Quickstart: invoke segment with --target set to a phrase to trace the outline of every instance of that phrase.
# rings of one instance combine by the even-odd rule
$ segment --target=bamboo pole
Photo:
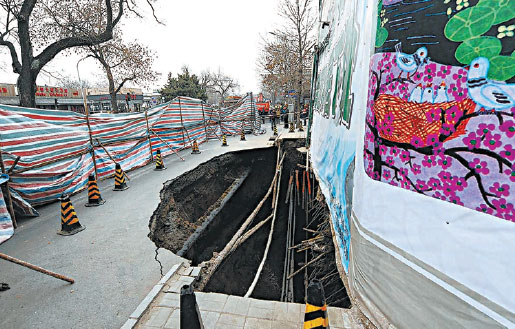
[[[208,142],[208,138],[207,125],[206,123],[203,102],[201,102],[201,104],[203,119],[204,127],[206,136],[205,141]]]
[[[223,249],[216,257],[212,262],[209,273],[206,278],[204,278],[198,289],[203,289],[204,285],[208,282],[210,278],[215,272],[218,267],[227,256],[237,248],[235,246],[239,239],[257,215],[260,210],[267,199],[272,192],[278,177],[278,171],[276,171],[275,175],[267,192],[257,206],[249,216],[243,223],[239,229],[232,238]],[[262,221],[259,225],[265,224]],[[280,163],[284,160],[284,156]],[[245,240],[239,242],[240,244]],[[266,222],[268,219],[264,221]]]
[[[147,110],[145,110],[145,117],[147,129],[147,137],[149,142],[150,154],[150,162],[153,162],[153,152],[151,139],[149,129],[150,129],[149,124],[147,112]],[[98,142],[98,139],[97,140]]]
[[[112,162],[117,163],[107,150],[102,144],[99,140],[98,138],[94,139],[96,140],[98,144],[104,151],[108,156]]]
[[[182,133],[183,139],[183,149],[185,146],[185,138],[184,131],[185,129],[183,121],[182,112],[181,102],[180,97],[178,97],[179,105],[180,114],[181,126]]]
[[[300,273],[303,269],[317,261],[328,252],[324,252],[304,265],[296,271],[290,275],[289,274],[288,279],[290,279],[296,275],[296,274]]]
[[[89,112],[86,99],[82,87],[81,89],[81,93],[82,93],[85,110],[86,120],[87,125],[88,129],[89,139],[91,147],[91,151],[93,163],[94,165],[95,177],[98,177],[97,167],[93,141],[91,127],[90,125]]]
[[[169,147],[172,151],[173,152],[183,161],[185,161],[185,159],[180,156],[171,146],[158,135],[151,129],[149,130],[159,139]]]
[[[61,161],[65,160],[79,156],[81,156],[90,152],[91,151],[88,150],[77,153],[78,154],[73,154],[63,157],[53,160],[40,163],[40,164],[18,170],[13,172],[12,174],[14,175],[38,168]]]
[[[20,156],[17,156],[14,162],[9,170],[7,170],[7,174],[11,174],[14,169],[21,158]]]
[[[17,229],[17,223],[16,219],[12,202],[11,194],[9,188],[9,182],[5,182],[5,187],[8,209],[13,223],[13,227]],[[5,168],[3,161],[2,152],[0,148],[0,164],[1,172],[5,174],[6,173]]]
[[[72,284],[74,283],[74,279],[70,278],[67,277],[62,275],[45,269],[40,267],[21,260],[7,255],[2,253],[0,253],[0,258],[25,267],[53,277],[70,283]]]
[[[278,198],[279,198],[281,178],[282,172],[282,160],[281,165],[277,170],[279,171],[278,182],[277,180],[276,202],[274,210],[273,217],[271,225],[270,232],[265,249],[264,253],[263,258],[257,270],[257,272],[249,288],[244,297],[250,297],[258,281],[263,268],[267,258],[268,253],[272,240],[277,212],[279,202],[277,202]],[[286,153],[286,151],[283,156],[283,160]]]

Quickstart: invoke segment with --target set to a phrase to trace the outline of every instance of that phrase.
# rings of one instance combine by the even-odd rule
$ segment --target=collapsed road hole
[[[149,236],[157,247],[165,248],[192,261],[193,265],[204,264],[201,278],[196,288],[208,292],[215,292],[243,296],[249,289],[263,258],[273,220],[272,202],[275,189],[263,203],[261,209],[255,213],[256,208],[269,189],[276,173],[277,157],[277,147],[255,150],[234,152],[219,156],[166,183],[161,192],[161,201],[149,223]],[[276,217],[271,243],[266,260],[251,296],[255,298],[305,303],[306,282],[313,279],[321,280],[325,290],[328,306],[350,307],[350,302],[336,266],[329,211],[312,173],[305,174],[306,155],[296,150],[304,144],[300,141],[283,141],[280,147],[281,153],[286,155],[283,161]],[[220,254],[253,212],[255,216],[241,236],[237,241],[229,254]]]

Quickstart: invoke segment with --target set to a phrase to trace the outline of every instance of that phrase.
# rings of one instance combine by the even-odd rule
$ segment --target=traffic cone
[[[57,232],[57,234],[67,236],[75,234],[85,229],[85,227],[80,224],[77,216],[73,206],[68,195],[62,195],[60,199],[61,203],[61,230]]]
[[[307,298],[305,311],[304,324],[303,329],[317,328],[329,328],[329,321],[327,313],[327,307],[323,287],[320,281],[314,280],[309,283],[307,290]]]
[[[245,134],[244,130],[242,128],[240,135],[240,141],[246,141]]]
[[[289,127],[289,133],[295,132],[293,131],[295,130],[294,123],[292,122],[290,122]]]
[[[202,152],[200,152],[198,144],[196,140],[194,140],[193,143],[192,147],[192,151],[191,154],[199,154]]]
[[[185,285],[181,287],[180,294],[180,329],[203,329],[204,327],[199,309],[194,292],[191,285]]]
[[[103,205],[106,201],[102,199],[97,182],[94,175],[92,173],[88,178],[88,203],[85,204],[86,207],[90,207]]]
[[[162,158],[161,153],[159,149],[157,149],[156,154],[156,166],[154,170],[161,171],[166,169],[166,167],[164,165]]]
[[[115,182],[115,189],[114,187],[113,191],[121,191],[125,190],[129,188],[129,186],[127,186],[125,179],[125,174],[121,167],[119,163],[116,163]]]
[[[225,133],[222,137],[222,146],[228,146],[227,141]]]

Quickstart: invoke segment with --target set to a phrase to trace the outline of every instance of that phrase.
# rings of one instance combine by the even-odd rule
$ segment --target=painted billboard
[[[515,184],[515,0],[385,0],[379,1],[343,0],[322,0],[320,4],[320,25],[313,77],[313,116],[311,136],[311,159],[329,207],[339,253],[346,275],[342,276],[353,304],[378,328],[515,328],[515,257],[514,192]]]
[[[368,99],[364,157],[365,170],[371,178],[418,193],[490,214],[515,222],[514,194],[515,184],[515,85],[509,82],[515,75],[515,43],[513,38],[515,27],[515,1],[481,0],[477,1],[457,1],[379,2],[378,10],[377,53],[372,57]],[[413,24],[412,20],[426,20],[427,24]]]

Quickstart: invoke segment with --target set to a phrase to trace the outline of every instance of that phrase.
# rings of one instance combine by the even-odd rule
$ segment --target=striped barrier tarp
[[[255,125],[249,118],[255,118],[255,105],[249,96],[233,108],[219,110],[208,107],[201,100],[185,97],[178,97],[171,101],[151,109],[145,113],[123,114],[94,114],[89,116],[89,121],[85,115],[75,112],[28,108],[0,105],[0,147],[6,168],[10,169],[14,165],[16,158],[20,158],[12,172],[9,186],[16,211],[28,215],[38,215],[31,206],[47,203],[56,200],[61,194],[72,194],[86,188],[89,175],[95,172],[95,163],[99,179],[114,176],[115,162],[119,163],[125,172],[148,164],[155,156],[158,148],[163,156],[192,146],[194,139],[199,144],[213,138],[220,138],[224,131],[231,131],[238,134],[241,129],[241,119],[246,117],[245,126],[255,130]]]
[[[9,239],[13,235],[14,231],[13,224],[9,212],[8,212],[6,203],[3,196],[2,190],[0,187],[0,244]],[[0,185],[1,185],[8,181],[9,177],[3,173],[0,177]]]

